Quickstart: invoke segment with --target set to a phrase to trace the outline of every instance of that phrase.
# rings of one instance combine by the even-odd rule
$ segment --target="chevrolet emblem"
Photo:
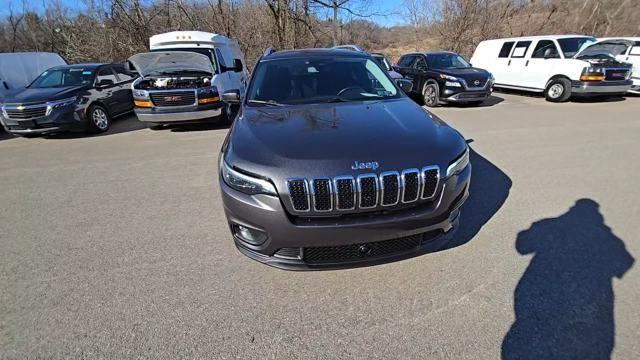
[[[16,109],[20,111],[24,110],[26,108],[22,105],[21,105],[16,108]]]

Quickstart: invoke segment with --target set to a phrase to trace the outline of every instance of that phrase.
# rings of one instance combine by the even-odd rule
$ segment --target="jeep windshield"
[[[73,67],[71,68],[66,68],[52,69],[45,71],[36,78],[28,87],[31,88],[44,88],[65,87],[69,87],[87,85],[93,83],[94,73],[94,68],[85,68]]]
[[[371,59],[356,57],[349,57],[337,58],[330,58],[269,60],[259,63],[248,91],[247,103],[254,106],[305,104],[351,101],[376,100],[399,97],[400,93],[397,88],[382,69]]]
[[[578,37],[574,38],[563,38],[557,40],[560,46],[565,58],[572,58],[582,49],[592,43],[596,41],[594,37]]]
[[[470,68],[471,66],[465,59],[460,56],[456,54],[448,53],[443,53],[439,54],[427,54],[427,65],[429,69],[443,70],[452,69],[457,69]]]

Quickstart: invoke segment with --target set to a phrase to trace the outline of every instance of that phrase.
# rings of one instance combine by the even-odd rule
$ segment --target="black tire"
[[[545,97],[547,101],[559,103],[560,102],[566,102],[570,98],[571,94],[571,83],[568,79],[562,78],[557,78],[550,82],[545,90]]]
[[[154,131],[161,130],[164,128],[164,125],[160,124],[150,124],[149,123],[148,128]]]
[[[428,107],[435,107],[440,104],[439,97],[439,87],[437,83],[427,83],[424,87],[422,93],[423,100],[424,104]]]
[[[89,131],[95,133],[99,133],[106,132],[110,128],[111,122],[111,118],[107,110],[103,106],[99,105],[92,105],[87,113],[87,120],[89,124]]]

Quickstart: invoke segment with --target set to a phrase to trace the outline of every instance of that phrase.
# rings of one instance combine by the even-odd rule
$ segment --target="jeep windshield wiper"
[[[279,103],[273,100],[247,100],[247,103],[250,104],[254,104],[272,106],[284,106],[284,104]]]

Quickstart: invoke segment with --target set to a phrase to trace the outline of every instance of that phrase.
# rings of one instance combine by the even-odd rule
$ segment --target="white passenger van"
[[[245,60],[237,42],[222,35],[197,31],[177,31],[151,36],[150,41],[150,52],[137,54],[128,59],[140,76],[132,85],[136,115],[140,121],[147,123],[153,130],[168,124],[176,124],[190,122],[226,121],[231,123],[233,112],[230,106],[221,102],[220,95],[228,91],[238,91],[243,99],[248,79]]]
[[[493,87],[515,89],[543,93],[548,101],[559,102],[568,100],[571,95],[622,95],[631,88],[631,64],[619,61],[612,55],[606,52],[596,52],[584,51],[597,40],[591,36],[573,35],[562,35],[558,36],[538,36],[500,39],[482,41],[477,47],[471,59],[473,66],[483,68],[491,72],[496,79]]]
[[[619,38],[598,38],[598,41],[589,47],[588,51],[593,51],[599,49],[603,49],[609,52],[615,56],[617,60],[629,63],[633,65],[631,78],[633,83],[629,92],[631,93],[640,94],[640,37],[621,37]]]

